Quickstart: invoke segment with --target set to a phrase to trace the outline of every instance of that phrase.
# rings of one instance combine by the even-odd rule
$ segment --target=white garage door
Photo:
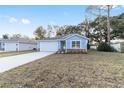
[[[15,43],[6,43],[5,46],[5,51],[17,51],[18,49],[18,45]]]
[[[50,52],[54,51],[58,51],[58,42],[57,41],[55,42],[40,42],[40,51],[52,51]]]

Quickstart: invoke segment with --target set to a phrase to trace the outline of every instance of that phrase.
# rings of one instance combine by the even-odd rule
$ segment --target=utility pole
[[[86,37],[89,38],[89,24],[88,19],[85,19],[86,32]]]
[[[102,38],[101,25],[101,8],[99,6],[98,10],[99,12],[98,16],[98,20],[99,24],[98,23],[99,27],[100,37],[100,43],[102,43]]]
[[[110,11],[111,5],[107,5],[107,42],[110,46]]]

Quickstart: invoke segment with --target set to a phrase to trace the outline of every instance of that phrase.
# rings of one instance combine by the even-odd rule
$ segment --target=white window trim
[[[81,40],[71,40],[70,47],[72,49],[81,49]],[[80,47],[79,48],[73,47],[72,46],[72,42],[74,41],[79,41],[80,43]]]

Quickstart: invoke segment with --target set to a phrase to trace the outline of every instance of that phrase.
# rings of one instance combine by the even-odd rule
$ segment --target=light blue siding
[[[80,49],[87,49],[87,42],[88,40],[79,36],[76,35],[71,37],[67,39],[66,40],[66,48],[68,49],[72,49],[72,41],[80,41]]]
[[[58,49],[61,49],[61,44],[59,40],[58,43]]]

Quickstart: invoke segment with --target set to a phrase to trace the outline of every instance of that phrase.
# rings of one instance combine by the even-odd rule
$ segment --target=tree
[[[119,37],[124,39],[124,12],[122,15],[121,14],[119,18],[118,16],[118,24],[119,22],[118,31],[118,35]]]
[[[124,38],[124,13],[123,13],[118,16],[113,16],[110,21],[111,26],[113,30],[113,32],[112,32],[114,37],[120,38]]]
[[[86,29],[87,27],[86,31],[88,35],[89,31],[90,27],[89,29],[90,25],[89,21],[90,22],[89,20],[91,20],[95,18],[97,19],[97,32],[100,34],[96,37],[100,36],[99,37],[98,41],[101,42],[102,42],[102,32],[101,23],[102,25],[101,16],[102,16],[101,13],[104,14],[105,14],[105,8],[104,10],[100,4],[99,6],[97,5],[98,6],[91,5],[87,7],[85,11],[86,16],[85,14],[86,18],[87,19],[85,19],[87,23],[85,24],[87,24]],[[95,29],[93,30],[96,30],[96,27],[91,27]],[[92,18],[91,19],[91,17],[92,17]],[[96,21],[96,20],[95,19],[95,21]],[[93,24],[93,23],[92,22],[92,24]]]
[[[2,35],[2,38],[5,39],[9,39],[9,34],[6,34]]]
[[[50,37],[48,38],[52,37],[53,32],[53,28],[52,25],[48,25],[47,27],[47,31],[48,31],[47,37]]]
[[[61,27],[57,25],[53,25],[54,31],[54,36],[57,36],[57,32],[58,32],[60,28]]]
[[[67,25],[60,27],[58,31],[57,32],[57,36],[60,36],[72,34],[78,34],[82,35],[82,29],[80,24],[78,25]]]
[[[64,27],[59,27],[57,31],[56,32],[56,36],[63,36],[64,34]]]
[[[9,38],[12,39],[18,39],[22,38],[22,35],[20,34],[14,34]]]
[[[104,41],[108,43],[109,44],[110,44],[110,40],[113,39],[114,36],[113,36],[111,24],[110,25],[111,21],[110,23],[112,17],[110,15],[111,10],[114,8],[118,7],[120,6],[106,5],[101,5],[99,6],[90,6],[86,9],[89,14],[91,15],[91,14],[95,16],[94,19],[95,17],[95,21],[94,21],[90,24],[92,24],[92,27],[94,31],[92,32],[95,32],[94,37],[96,40],[98,38],[97,42],[98,41],[99,42],[103,42]],[[94,27],[93,25],[94,23]],[[103,34],[104,32],[104,36]],[[93,37],[93,34],[92,35]]]
[[[37,40],[45,38],[46,30],[41,26],[37,28],[34,33],[36,41]]]
[[[25,35],[24,34],[21,38],[21,39],[28,40],[33,39],[29,37]]]
[[[119,6],[108,5],[104,6],[101,6],[107,10],[107,42],[110,46],[111,34],[111,30],[110,19],[111,17],[110,16],[111,10],[117,7],[121,7]]]
[[[32,38],[31,38],[25,35],[17,34],[13,34],[10,38],[10,39],[14,39],[17,40],[15,39],[27,40],[34,39]]]
[[[93,41],[100,43],[104,41],[107,42],[107,30],[106,23],[107,25],[106,18],[105,16],[101,16],[101,19],[100,20],[102,21],[100,25],[99,24],[99,17],[97,17],[94,21],[90,23],[91,28],[93,28],[91,32],[90,31],[90,36],[89,36],[92,42]]]

